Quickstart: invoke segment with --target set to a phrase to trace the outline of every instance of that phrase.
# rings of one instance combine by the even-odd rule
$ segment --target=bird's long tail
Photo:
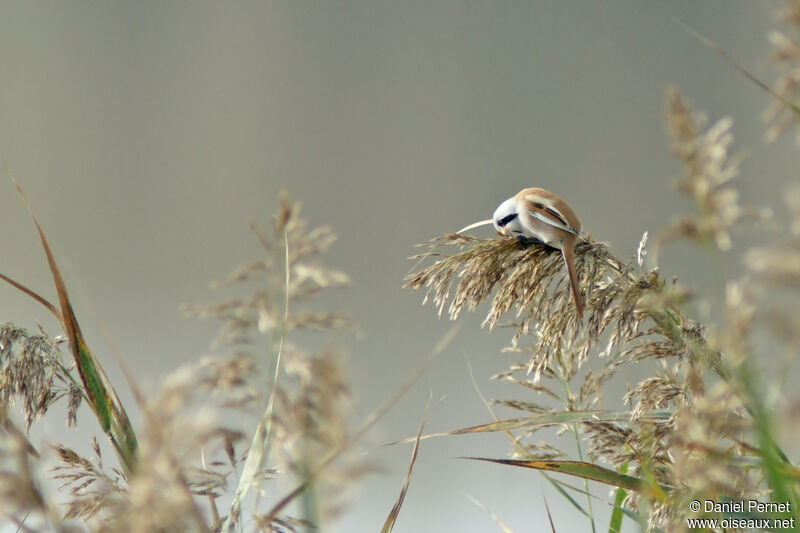
[[[574,245],[565,243],[561,250],[568,273],[570,281],[570,284],[579,320],[583,318],[584,305],[580,294],[577,275],[575,267]]]

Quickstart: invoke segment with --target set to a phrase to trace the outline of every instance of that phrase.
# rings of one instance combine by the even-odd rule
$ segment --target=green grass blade
[[[561,461],[557,460],[541,461],[533,461],[471,457],[465,457],[468,459],[533,469],[557,472],[626,489],[643,494],[649,498],[661,501],[665,492],[671,491],[671,487],[660,485],[654,485],[646,480],[626,475],[594,464],[578,461]]]
[[[615,494],[613,511],[609,523],[609,533],[620,533],[624,516],[622,505],[627,493],[625,489],[621,487],[618,487]],[[623,474],[627,474],[628,467],[628,463],[623,463],[620,468],[619,473]]]
[[[548,480],[555,489],[580,512],[588,518],[590,518],[590,514],[569,494],[559,481],[554,479],[546,474],[543,473],[544,477]],[[583,489],[578,489],[580,493],[584,493]]]

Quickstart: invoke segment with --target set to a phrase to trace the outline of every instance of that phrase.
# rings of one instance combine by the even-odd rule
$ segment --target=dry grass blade
[[[9,175],[13,183],[25,201],[39,235],[58,294],[60,309],[56,308],[46,300],[21,284],[5,276],[1,278],[38,301],[54,314],[59,321],[67,337],[83,386],[85,394],[103,430],[110,438],[124,468],[129,472],[134,470],[138,445],[133,427],[122,404],[98,361],[87,346],[72,308],[66,287],[48,242],[30,204],[15,179]]]
[[[633,477],[590,463],[575,461],[529,461],[506,459],[496,459],[473,457],[464,457],[468,459],[519,467],[556,472],[579,477],[587,480],[599,482],[643,494],[652,499],[663,500],[666,492],[673,490],[669,486],[655,484],[643,479]]]
[[[22,284],[5,275],[0,272],[0,278],[38,302],[51,312],[60,322],[60,312],[54,305],[37,293],[28,288]]]
[[[794,0],[784,0],[776,13],[776,19],[783,24],[783,28],[773,30],[768,36],[772,49],[769,59],[776,65],[780,72],[772,91],[778,95],[764,112],[764,120],[770,124],[765,133],[765,137],[768,142],[776,140],[786,132],[800,123],[800,115],[797,102],[800,101],[800,78],[798,74],[798,66],[800,62],[800,4]],[[796,134],[796,141],[800,141],[800,135]]]
[[[631,416],[630,412],[608,411],[565,411],[557,412],[553,411],[526,417],[507,419],[500,419],[488,423],[452,430],[422,435],[421,440],[432,438],[448,436],[498,432],[503,432],[520,429],[531,430],[529,429],[580,423],[627,423],[631,421]],[[663,421],[669,420],[675,413],[671,410],[652,410],[642,414],[642,420]],[[387,446],[410,443],[416,439],[410,437],[383,444]]]
[[[795,114],[800,114],[800,106],[790,100],[784,95],[775,90],[768,85],[734,59],[720,46],[710,39],[690,27],[685,23],[676,19],[677,22],[690,34],[701,42],[706,46],[713,50],[721,57],[729,63],[739,72],[749,80],[773,98],[786,109],[790,110]]]
[[[480,502],[471,496],[467,495],[468,498],[479,507],[486,511],[492,519],[497,525],[503,533],[513,533],[513,530],[511,529],[502,522],[496,514]]]
[[[382,529],[382,533],[388,533],[392,531],[404,501],[410,482],[417,456],[423,429],[428,416],[430,404],[430,397],[429,399],[415,439],[409,464],[407,473],[399,495],[384,524]]]
[[[549,506],[547,502],[546,498],[543,497],[549,522],[551,529],[551,533],[556,533],[555,525],[554,524]]]

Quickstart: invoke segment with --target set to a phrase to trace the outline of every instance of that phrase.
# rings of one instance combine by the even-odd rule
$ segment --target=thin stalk
[[[264,516],[263,521],[268,523],[276,517],[283,509],[303,492],[312,481],[346,450],[365,435],[369,430],[411,387],[420,378],[456,335],[459,329],[455,325],[445,335],[414,374],[390,397],[380,406],[368,415],[357,431],[348,439],[334,449],[308,474],[308,478],[304,480],[274,505],[270,511]]]
[[[565,400],[570,397],[570,392],[568,379],[564,371],[563,354],[559,353],[559,360],[561,364],[557,365],[558,371],[558,379],[565,395]],[[588,480],[584,478],[583,481],[587,502],[588,516],[593,533],[596,533],[596,526],[594,520],[593,510],[591,498],[589,490]],[[576,424],[571,424],[570,429],[575,440],[577,452],[580,461],[583,462],[583,458],[580,437]]]
[[[274,407],[289,320],[289,302],[290,266],[288,233],[283,229],[285,259],[284,264],[285,271],[284,282],[284,313],[273,375],[271,391],[266,405],[253,436],[247,458],[240,477],[235,496],[221,530],[227,533],[232,533],[233,529],[241,510],[241,503],[252,485],[256,476],[262,469],[264,461],[267,456],[271,438]]]

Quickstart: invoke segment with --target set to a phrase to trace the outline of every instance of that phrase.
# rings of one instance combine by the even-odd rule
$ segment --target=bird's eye
[[[504,217],[498,221],[498,226],[500,227],[504,227],[518,216],[517,212],[516,214],[515,212]]]

